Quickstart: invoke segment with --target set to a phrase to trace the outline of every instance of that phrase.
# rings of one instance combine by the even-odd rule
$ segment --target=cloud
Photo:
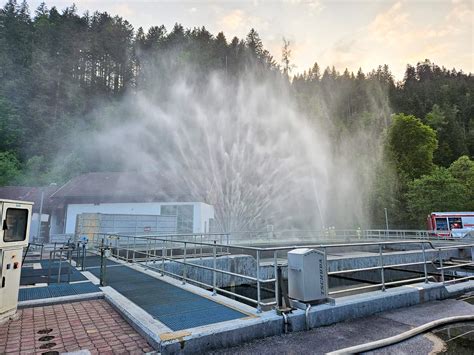
[[[397,2],[387,11],[383,13],[378,14],[373,21],[369,24],[368,29],[369,34],[377,40],[384,41],[392,41],[395,37],[401,33],[405,33],[409,30],[410,24],[408,20],[408,13],[403,11],[401,2]]]
[[[320,0],[285,0],[284,2],[294,5],[298,5],[306,7],[306,8],[312,16],[313,15],[320,13],[324,8],[324,6]]]
[[[234,32],[246,25],[246,19],[244,11],[240,10],[241,9],[236,9],[221,18],[218,22],[219,26],[221,26],[223,30]]]
[[[318,0],[315,0],[311,1],[306,1],[306,3],[310,10],[313,14],[321,12],[324,8],[323,4],[319,1]]]
[[[114,14],[118,14],[122,17],[126,18],[131,16],[135,14],[135,12],[128,4],[124,3],[120,3],[116,5],[115,5],[111,8],[111,12]]]
[[[269,25],[268,21],[265,21],[259,17],[250,15],[242,9],[234,9],[220,17],[217,21],[218,30],[226,33],[230,33],[231,35],[244,36],[248,33],[250,29],[258,27],[258,32],[263,31],[267,29]]]
[[[422,21],[414,15],[412,4],[408,2],[398,1],[384,11],[377,14],[368,24],[340,39],[321,55],[325,63],[334,63],[339,70],[348,67],[354,71],[361,65],[366,71],[372,69],[380,64],[389,64],[392,71],[398,78],[402,77],[407,63],[415,63],[426,58],[432,59],[436,63],[450,67],[460,67],[472,70],[473,62],[461,54],[468,52],[472,53],[472,23],[473,13],[472,4],[468,2],[456,1],[451,3],[449,11],[437,21]],[[453,56],[453,52],[460,55]]]

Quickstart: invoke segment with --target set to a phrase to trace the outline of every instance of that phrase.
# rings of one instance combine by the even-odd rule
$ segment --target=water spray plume
[[[238,231],[262,229],[269,225],[281,228],[320,229],[327,223],[346,225],[360,222],[365,218],[362,205],[364,189],[355,178],[358,164],[346,155],[353,147],[334,147],[329,140],[326,128],[300,113],[290,95],[288,83],[280,79],[258,76],[250,70],[238,80],[231,80],[223,73],[214,73],[202,81],[191,80],[185,75],[168,88],[164,99],[142,92],[126,97],[117,111],[122,125],[116,126],[116,117],[99,129],[94,140],[96,148],[120,161],[124,170],[156,171],[173,181],[194,200],[214,205],[216,225],[219,231]]]

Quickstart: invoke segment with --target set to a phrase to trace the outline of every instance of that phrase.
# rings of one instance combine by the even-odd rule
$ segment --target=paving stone
[[[144,338],[140,335],[104,300],[85,301],[66,304],[23,309],[18,311],[18,319],[7,322],[0,325],[0,354],[40,354],[49,350],[64,352],[72,352],[86,349],[92,354],[142,354],[152,349]],[[57,344],[50,349],[40,349],[40,346],[53,342]],[[37,334],[42,329],[53,329],[49,334]],[[42,336],[55,336],[49,341],[39,341]]]

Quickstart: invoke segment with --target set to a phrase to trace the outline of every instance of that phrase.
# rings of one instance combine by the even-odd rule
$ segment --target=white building
[[[51,220],[51,234],[69,234],[75,232],[77,215],[84,213],[119,214],[124,215],[165,215],[177,217],[177,228],[176,233],[207,233],[214,219],[214,210],[212,206],[202,201],[197,200],[187,193],[184,185],[180,185],[175,181],[171,181],[156,173],[108,173],[89,173],[74,178],[56,191],[50,198],[55,202]]]

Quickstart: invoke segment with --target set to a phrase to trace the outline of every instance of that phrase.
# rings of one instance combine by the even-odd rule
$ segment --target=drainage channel
[[[38,331],[37,333],[39,336],[38,341],[42,343],[39,347],[39,349],[44,350],[50,349],[57,345],[56,343],[51,340],[54,340],[55,336],[51,335],[46,335],[52,332],[54,330],[51,328],[46,328]],[[59,352],[50,350],[51,351],[47,351],[40,353],[43,355],[59,355]]]

